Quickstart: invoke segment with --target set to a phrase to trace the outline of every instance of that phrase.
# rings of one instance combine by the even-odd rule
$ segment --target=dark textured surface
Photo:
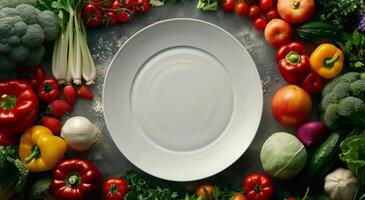
[[[95,100],[91,102],[80,100],[71,116],[80,115],[85,116],[95,123],[100,128],[101,133],[96,144],[88,151],[76,154],[69,152],[74,155],[89,159],[95,163],[101,170],[105,178],[122,175],[126,170],[132,169],[137,170],[120,152],[113,142],[109,134],[104,121],[102,111],[100,110],[102,102],[102,87],[105,73],[115,54],[124,42],[131,36],[139,30],[157,21],[176,17],[195,18],[207,21],[215,24],[225,29],[233,35],[247,48],[257,67],[263,84],[264,94],[264,108],[260,127],[253,142],[247,151],[234,164],[215,176],[201,181],[181,183],[169,182],[148,176],[153,183],[166,184],[169,186],[191,191],[195,189],[196,185],[200,183],[215,180],[220,180],[237,188],[241,188],[244,177],[253,172],[262,172],[262,169],[259,157],[261,147],[267,137],[273,133],[279,131],[286,131],[294,133],[294,129],[289,129],[278,124],[271,115],[271,98],[275,91],[284,84],[277,69],[275,58],[275,49],[267,44],[262,33],[254,28],[252,23],[247,17],[242,18],[232,13],[226,13],[221,10],[217,12],[204,12],[195,8],[197,2],[188,1],[181,3],[169,3],[163,7],[151,8],[148,13],[141,15],[136,15],[132,22],[124,25],[120,24],[111,28],[107,28],[89,29],[89,45],[95,62],[98,69],[98,76],[96,84],[93,88]],[[301,185],[299,179],[286,182],[280,181],[274,181],[277,190],[284,188],[288,190],[296,185]]]

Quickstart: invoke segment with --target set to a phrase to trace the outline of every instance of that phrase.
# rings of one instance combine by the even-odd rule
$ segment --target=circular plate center
[[[234,107],[234,98],[231,80],[227,73],[225,67],[214,56],[202,50],[192,47],[179,46],[169,48],[155,54],[146,61],[141,67],[134,80],[131,95],[132,111],[144,134],[150,142],[159,147],[168,151],[181,152],[185,152],[194,151],[209,145],[222,135],[228,126],[232,116]]]

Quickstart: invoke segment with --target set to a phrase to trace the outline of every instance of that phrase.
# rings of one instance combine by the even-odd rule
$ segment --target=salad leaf
[[[218,9],[218,0],[199,0],[197,6],[198,9],[201,9],[205,11],[210,10],[214,11]]]
[[[340,145],[341,150],[342,152],[340,155],[340,159],[344,162],[346,163],[347,167],[353,171],[361,183],[365,183],[365,134],[363,133],[358,135],[353,135],[345,139]]]
[[[358,30],[354,31],[351,37],[345,42],[341,44],[340,43],[341,48],[346,56],[348,65],[353,68],[361,69],[365,69],[365,63],[363,58],[365,57],[365,34],[359,32]]]

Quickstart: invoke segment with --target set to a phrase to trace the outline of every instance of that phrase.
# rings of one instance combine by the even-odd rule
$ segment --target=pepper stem
[[[326,68],[332,68],[335,63],[339,58],[339,55],[337,54],[335,54],[332,58],[328,57],[324,59],[323,64]]]
[[[288,52],[285,58],[287,62],[288,62],[293,65],[295,65],[299,64],[301,60],[301,56],[298,52],[294,51],[289,51],[291,52]]]
[[[33,152],[27,157],[24,159],[24,161],[27,165],[29,163],[34,159],[36,159],[40,157],[41,153],[39,146],[35,144],[33,144],[31,151]]]
[[[48,83],[46,83],[43,89],[44,92],[49,92],[54,88]]]
[[[112,184],[109,191],[110,191],[111,194],[115,195],[119,190],[118,186],[114,184]]]
[[[66,178],[65,182],[68,187],[75,188],[79,185],[80,181],[81,181],[80,174],[76,172],[74,172],[69,174],[68,174]]]
[[[16,106],[17,100],[15,96],[6,94],[4,94],[1,96],[0,103],[0,107],[4,110],[10,110],[14,108]]]

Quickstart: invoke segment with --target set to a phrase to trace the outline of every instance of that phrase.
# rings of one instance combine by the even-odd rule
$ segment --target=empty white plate
[[[170,19],[153,24],[143,29],[131,37],[118,52],[109,68],[104,84],[103,101],[105,120],[110,133],[115,143],[122,153],[135,165],[142,170],[154,176],[173,181],[189,181],[205,178],[215,174],[228,167],[242,155],[249,146],[255,135],[259,125],[261,117],[263,100],[260,78],[252,58],[238,40],[221,28],[208,22],[192,19]]]

